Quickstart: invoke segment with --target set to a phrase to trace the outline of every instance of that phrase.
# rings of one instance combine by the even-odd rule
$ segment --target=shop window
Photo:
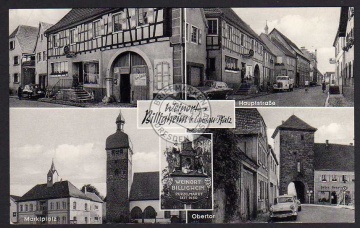
[[[228,70],[239,70],[238,65],[238,59],[227,56],[225,56],[225,69]]]
[[[13,61],[14,63],[12,64],[17,65],[19,64],[19,57],[18,56],[14,56]]]
[[[54,62],[56,63],[51,63],[51,75],[58,76],[67,76],[68,72],[68,62]]]
[[[97,62],[85,62],[84,65],[83,70],[84,68],[84,84],[98,84],[99,78],[99,63]]]
[[[198,41],[198,28],[194,26],[191,26],[191,41],[192,43],[196,43],[197,45]]]
[[[101,25],[100,20],[93,22],[93,31],[94,37],[97,37],[101,35]]]
[[[118,32],[124,30],[126,30],[128,28],[127,24],[126,13],[124,12],[119,12],[121,13],[114,14],[113,17],[113,30],[114,32]]]
[[[218,19],[209,19],[207,20],[208,24],[208,35],[218,35]]]
[[[9,47],[11,51],[12,50],[15,49],[15,41],[10,41]]]

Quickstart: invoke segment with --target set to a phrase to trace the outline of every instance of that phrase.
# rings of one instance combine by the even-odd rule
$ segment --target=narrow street
[[[278,92],[252,98],[243,100],[240,100],[242,97],[234,95],[228,99],[235,99],[236,107],[261,106],[271,107],[276,106],[299,107],[324,107],[326,100],[327,96],[327,92],[323,93],[321,87],[317,86],[318,87],[310,87],[307,93],[304,88],[298,89],[294,89],[294,91],[288,92]],[[255,104],[259,102],[268,102],[269,103],[273,101],[274,105]]]
[[[298,212],[298,216],[296,222],[289,219],[285,220],[285,219],[273,221],[276,223],[355,223],[355,210],[334,206],[312,205],[308,205],[304,204],[302,207],[302,211]]]

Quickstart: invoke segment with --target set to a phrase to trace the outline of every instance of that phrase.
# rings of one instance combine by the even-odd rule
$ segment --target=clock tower
[[[48,172],[47,177],[47,187],[52,187],[53,185],[53,177],[55,172],[57,172],[55,166],[54,167],[54,163],[52,160],[52,164],[51,167]]]
[[[106,205],[107,217],[107,221],[112,222],[128,222],[130,213],[129,197],[131,184],[132,184],[132,150],[130,146],[128,135],[124,131],[125,120],[120,112],[116,120],[117,127],[116,132],[108,137],[106,141],[107,165],[106,163],[107,189]]]

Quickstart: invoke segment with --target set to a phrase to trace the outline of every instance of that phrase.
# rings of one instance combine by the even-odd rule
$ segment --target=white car
[[[288,76],[277,76],[276,79],[276,83],[273,84],[273,90],[276,91],[285,90],[289,91],[293,91],[294,85],[294,80]]]
[[[283,195],[276,198],[275,199],[274,203],[275,204],[270,207],[270,219],[272,220],[276,218],[285,218],[289,217],[295,220],[297,219],[298,211],[298,205],[294,196],[290,195]]]

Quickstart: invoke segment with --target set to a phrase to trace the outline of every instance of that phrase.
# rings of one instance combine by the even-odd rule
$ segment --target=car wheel
[[[296,221],[297,219],[297,215],[295,215],[294,217],[293,215],[293,220]]]

